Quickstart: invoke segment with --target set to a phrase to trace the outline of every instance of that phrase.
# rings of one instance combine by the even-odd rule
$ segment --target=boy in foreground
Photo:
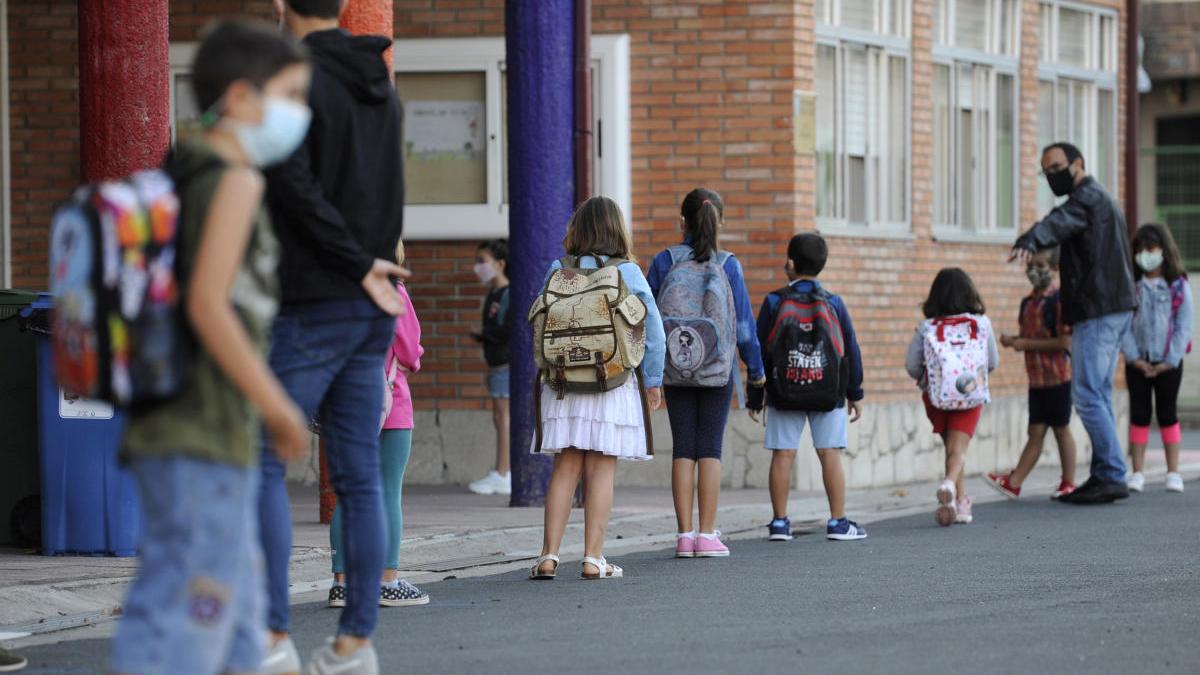
[[[168,164],[180,201],[177,272],[182,293],[181,308],[197,344],[187,385],[169,401],[130,415],[121,455],[137,481],[144,522],[138,578],[129,591],[113,645],[112,668],[117,673],[169,673],[173,675],[259,672],[266,641],[261,550],[257,530],[258,447],[261,421],[283,461],[299,458],[310,443],[304,419],[264,362],[267,337],[277,303],[277,247],[263,203],[264,181],[260,169],[288,157],[305,137],[311,115],[305,103],[311,69],[297,44],[263,27],[233,21],[216,26],[200,47],[193,68],[193,85],[206,127],[201,137],[181,142]]]

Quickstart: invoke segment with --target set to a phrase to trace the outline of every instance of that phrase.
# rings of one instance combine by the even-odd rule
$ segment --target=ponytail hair
[[[690,239],[694,254],[694,259],[700,262],[708,261],[719,249],[718,231],[723,219],[723,202],[719,194],[711,190],[700,187],[688,193],[681,205],[681,214],[684,220],[686,233]]]

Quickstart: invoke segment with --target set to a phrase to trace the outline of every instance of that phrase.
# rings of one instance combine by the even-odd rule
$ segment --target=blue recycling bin
[[[43,293],[30,307],[38,340],[37,348],[38,406],[42,492],[42,546],[44,555],[112,555],[120,557],[134,556],[140,531],[140,515],[135,482],[130,474],[119,467],[118,452],[124,426],[123,417],[106,404],[66,397],[55,383],[48,324],[49,311],[53,308],[53,297]]]

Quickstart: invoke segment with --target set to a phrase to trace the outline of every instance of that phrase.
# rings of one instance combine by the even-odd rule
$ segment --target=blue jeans
[[[403,533],[402,492],[404,476],[411,452],[413,429],[389,429],[382,432],[380,438],[380,449],[384,507],[388,534],[385,561],[385,569],[398,570],[401,544]],[[340,502],[335,508],[330,529],[330,542],[333,553],[332,570],[334,574],[343,574],[347,570],[343,546],[343,518]]]
[[[1126,470],[1111,400],[1114,377],[1122,336],[1130,328],[1132,312],[1120,312],[1074,324],[1072,331],[1073,396],[1075,407],[1090,438],[1092,446],[1091,477],[1106,482],[1123,482]]]
[[[332,482],[346,522],[344,549],[348,578],[347,603],[339,622],[339,635],[369,637],[375,629],[386,538],[381,493],[379,444],[380,404],[384,394],[384,357],[393,337],[394,319],[377,310],[368,299],[285,305],[272,327],[270,362],[273,372],[307,417],[319,413]],[[285,466],[264,446],[259,510],[263,547],[267,562],[269,612],[268,627],[278,633],[289,629],[288,563],[292,544],[291,516],[285,482]]]
[[[211,675],[220,672],[258,672],[265,650],[263,583],[263,561],[258,539],[258,524],[255,516],[258,470],[177,456],[134,459],[129,465],[138,486],[143,527],[139,544],[140,566],[137,578],[127,594],[113,644],[111,671],[143,674]]]

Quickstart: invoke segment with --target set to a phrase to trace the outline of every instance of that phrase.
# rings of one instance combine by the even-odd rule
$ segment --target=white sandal
[[[553,554],[549,554],[538,557],[531,569],[529,578],[532,580],[551,580],[555,579],[560,560],[558,556]],[[554,569],[550,572],[544,572],[540,569],[545,562],[554,562]]]
[[[597,580],[623,577],[623,569],[616,565],[611,565],[612,569],[611,573],[607,572],[610,565],[604,557],[599,558],[585,557],[581,560],[583,565],[591,565],[597,568],[598,574],[593,575],[586,572],[581,572],[581,577],[586,580]]]

